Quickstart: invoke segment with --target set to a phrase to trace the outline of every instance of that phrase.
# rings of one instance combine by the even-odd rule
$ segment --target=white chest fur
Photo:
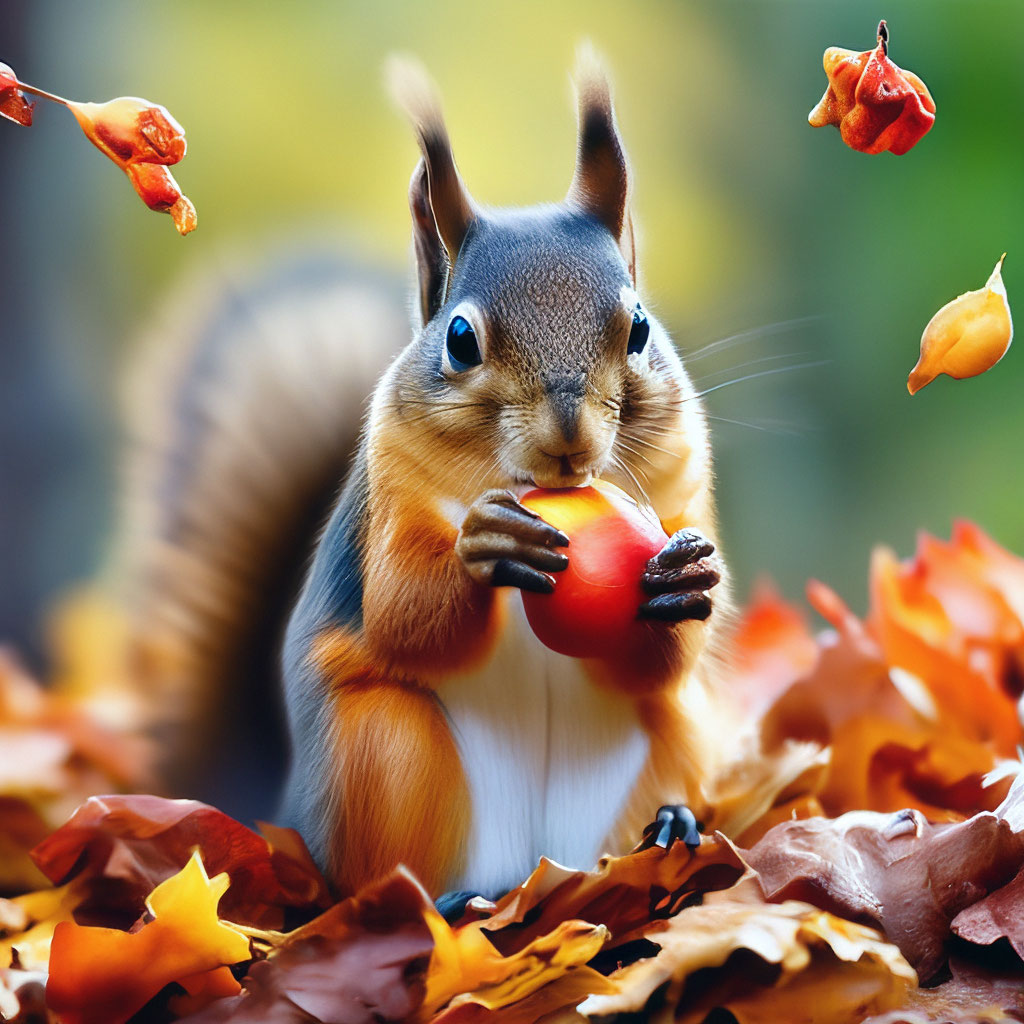
[[[603,851],[602,844],[618,818],[648,755],[648,740],[629,699],[596,688],[576,660],[552,652],[541,645],[526,622],[518,592],[504,592],[508,613],[502,638],[485,667],[446,681],[437,692],[448,714],[470,788],[472,819],[465,870],[451,887],[497,895],[524,880],[542,855],[573,868],[590,869]]]

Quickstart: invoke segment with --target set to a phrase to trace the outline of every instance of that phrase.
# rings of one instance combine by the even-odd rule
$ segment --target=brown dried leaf
[[[763,902],[752,877],[748,876],[732,889],[708,895],[703,905],[686,908],[671,920],[652,925],[646,934],[661,947],[658,955],[639,961],[610,975],[620,990],[618,994],[591,997],[579,1007],[582,1014],[645,1013],[644,1019],[699,1023],[714,1008],[725,1008],[744,1023],[807,1020],[807,1006],[814,1006],[814,1022],[847,1022],[866,1012],[878,1012],[899,1005],[916,976],[897,950],[871,929],[839,919],[806,904],[792,901],[776,905]]]
[[[954,934],[971,943],[988,946],[1005,937],[1020,958],[1024,959],[1024,868],[1008,884],[997,889],[983,899],[961,911],[952,921],[951,929]]]
[[[529,942],[556,929],[562,922],[575,919],[605,926],[611,934],[612,948],[636,938],[651,921],[666,918],[700,894],[732,885],[744,870],[744,865],[727,839],[707,836],[697,850],[692,852],[681,842],[666,850],[655,847],[621,857],[603,857],[592,872],[570,870],[544,858],[528,879],[501,899],[482,925],[493,945],[506,955],[522,950]]]
[[[287,937],[270,959],[255,963],[243,981],[244,992],[235,998],[220,1000],[201,1012],[183,1019],[192,1024],[249,1024],[290,1024],[294,1022],[340,1024],[372,1024],[380,1020],[405,1020],[419,1008],[424,994],[427,965],[434,944],[423,915],[434,908],[420,885],[402,869],[341,903]]]
[[[223,813],[200,802],[137,795],[93,797],[80,807],[69,821],[33,850],[33,860],[54,884],[74,878],[92,879],[96,895],[88,909],[101,910],[107,915],[121,913],[128,924],[139,915],[148,892],[184,867],[195,848],[200,850],[208,870],[214,874],[227,871],[233,880],[220,912],[227,919],[262,928],[279,928],[289,910],[308,915],[331,904],[326,883],[307,855],[297,860]],[[302,844],[297,835],[281,829],[293,850]]]
[[[1006,967],[995,969],[954,957],[950,960],[951,980],[932,988],[919,988],[910,990],[900,1008],[868,1019],[862,1024],[993,1024],[1009,1020],[1024,1021],[1024,971]]]
[[[889,815],[866,812],[851,812],[836,819],[813,819],[780,824],[743,855],[757,874],[768,900],[800,899],[848,919],[877,925],[901,950],[925,982],[933,978],[945,964],[950,922],[963,910],[1010,880],[1019,868],[1024,852],[1024,835],[1015,833],[1007,819],[986,811],[958,824],[929,824],[916,810]]]

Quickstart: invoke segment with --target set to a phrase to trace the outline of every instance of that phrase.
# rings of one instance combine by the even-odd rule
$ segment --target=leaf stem
[[[884,56],[888,56],[889,33],[886,20],[882,19],[878,24],[877,33],[877,37],[878,43],[882,48]]]
[[[64,98],[28,84],[19,80],[18,87],[23,91],[42,98],[65,106],[69,106],[70,102]]]

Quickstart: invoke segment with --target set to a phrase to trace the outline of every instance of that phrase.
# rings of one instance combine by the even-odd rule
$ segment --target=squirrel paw
[[[541,593],[551,593],[554,588],[554,578],[549,574],[565,570],[569,557],[553,548],[568,546],[569,540],[565,534],[548,524],[535,513],[521,505],[512,493],[506,490],[491,490],[486,492],[470,507],[457,537],[454,550],[475,582],[491,586],[510,586]]]
[[[714,545],[698,532],[691,529],[683,529],[676,532],[661,551],[649,561],[641,580],[642,587],[652,597],[639,608],[639,617],[672,622],[707,619],[711,613],[712,602],[708,591],[721,580],[721,562],[714,553]]]
[[[669,849],[675,841],[682,840],[689,849],[700,847],[703,825],[697,821],[692,811],[684,805],[665,805],[658,810],[656,819],[644,829],[642,841],[633,852],[638,852],[654,846]]]

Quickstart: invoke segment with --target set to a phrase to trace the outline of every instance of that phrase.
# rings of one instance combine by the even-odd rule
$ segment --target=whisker
[[[781,373],[806,369],[824,366],[829,364],[832,360],[817,360],[789,366],[778,367],[760,371],[720,383],[696,393],[688,398],[700,398],[726,387],[763,377],[774,375]]]
[[[707,414],[708,419],[724,423],[737,425],[764,432],[775,434],[782,436],[801,436],[801,432],[794,429],[783,429],[765,424],[761,424],[719,416],[717,415]]]
[[[635,434],[630,433],[625,435],[629,441],[643,445],[649,448],[674,458],[681,459],[683,456],[679,453],[664,448]],[[673,431],[664,431],[663,434],[669,434]]]
[[[783,360],[803,358],[813,354],[810,352],[805,351],[763,356],[735,365],[726,366],[715,370],[711,370],[699,377],[692,378],[695,384],[710,377],[727,372],[731,373],[767,363],[778,362]]]
[[[820,314],[815,314],[781,321],[748,329],[723,338],[712,341],[690,352],[684,352],[684,358],[688,363],[704,357],[715,352],[720,351],[748,338],[755,337],[768,337],[781,334],[793,328],[824,320],[824,316]]]
[[[633,495],[637,501],[647,507],[651,507],[652,503],[644,488],[626,462],[613,452],[612,457],[613,465],[617,466],[628,478],[631,483],[636,489],[637,493]]]

